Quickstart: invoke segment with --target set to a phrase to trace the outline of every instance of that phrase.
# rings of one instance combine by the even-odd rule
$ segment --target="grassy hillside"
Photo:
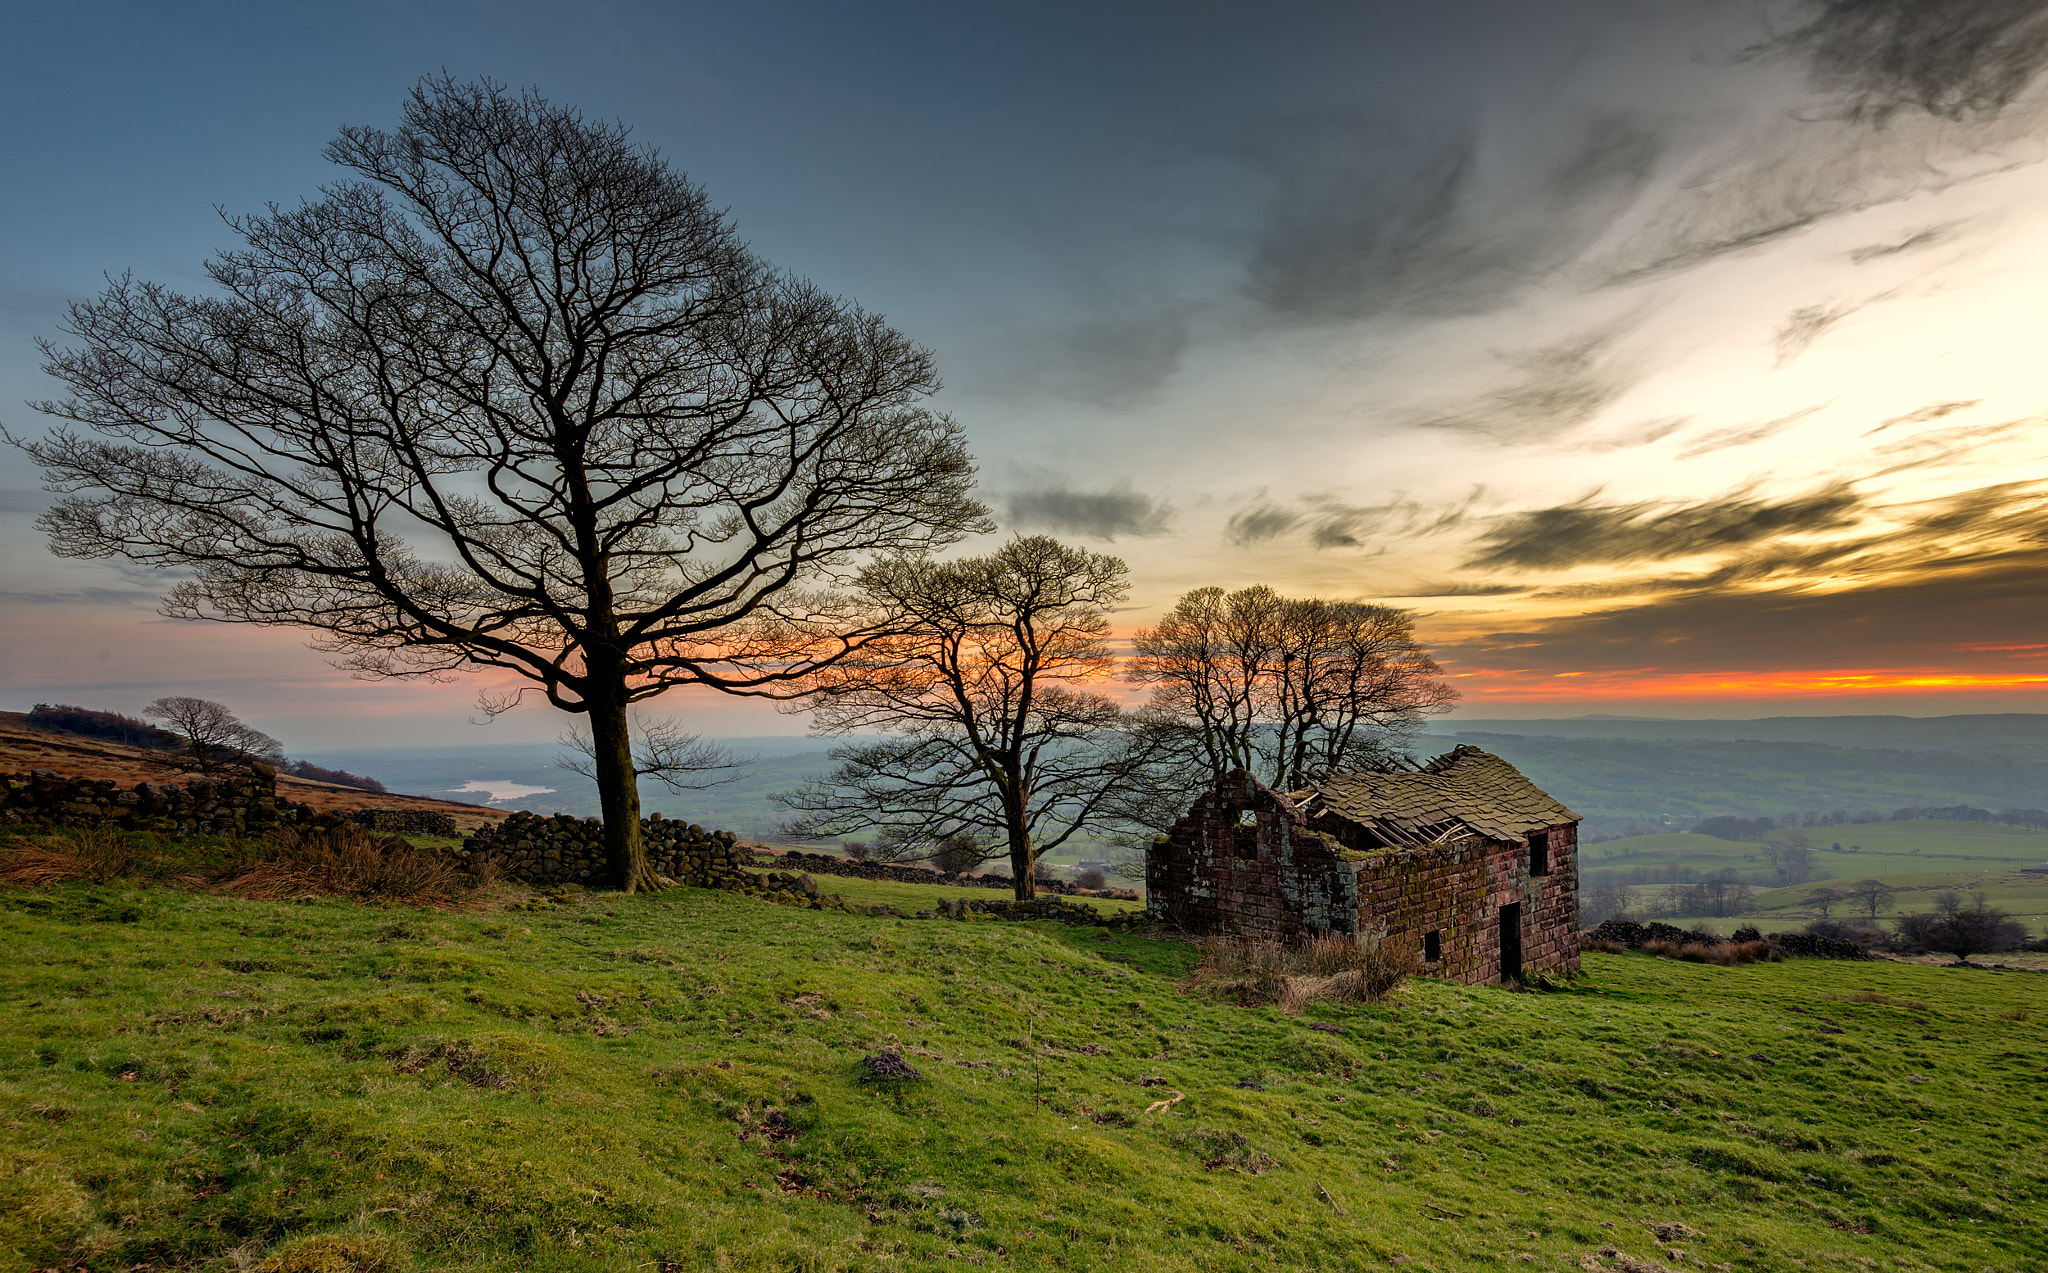
[[[1318,1008],[1298,1019],[1182,993],[1188,946],[1058,927],[867,919],[688,889],[633,900],[591,894],[541,913],[428,913],[318,901],[282,905],[115,884],[0,893],[0,1269],[149,1267],[868,1270],[943,1260],[1016,1269],[1618,1268],[1625,1254],[1678,1267],[2019,1269],[2048,1259],[2048,1172],[2037,1151],[2048,1124],[2048,1043],[2033,977],[1890,965],[1795,962],[1727,968],[1598,955],[1574,989],[1548,995],[1416,981],[1381,1005]],[[864,1082],[861,1056],[898,1047],[922,1080]]]

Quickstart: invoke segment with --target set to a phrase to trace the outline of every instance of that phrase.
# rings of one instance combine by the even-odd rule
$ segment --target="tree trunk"
[[[1015,898],[1019,900],[1029,900],[1036,897],[1035,860],[1023,809],[1012,806],[1018,802],[1005,798],[1006,816]]]
[[[648,862],[641,834],[640,809],[624,688],[622,683],[601,697],[595,695],[589,700],[593,747],[594,773],[599,792],[609,873],[612,884],[624,893],[660,891],[661,886]]]

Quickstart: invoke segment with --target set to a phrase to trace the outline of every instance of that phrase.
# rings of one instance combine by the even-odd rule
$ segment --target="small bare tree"
[[[1877,919],[1880,910],[1896,897],[1896,890],[1877,878],[1866,878],[1858,881],[1847,890],[1848,896],[1853,897],[1865,908],[1873,922]]]
[[[224,762],[253,758],[275,765],[283,763],[283,747],[274,737],[241,722],[230,709],[221,703],[188,696],[171,696],[155,699],[142,710],[146,718],[162,722],[183,741],[183,749],[201,772],[211,772]]]
[[[860,575],[859,589],[876,613],[910,616],[900,634],[870,643],[857,659],[843,660],[812,678],[813,695],[803,701],[820,733],[889,732],[887,738],[835,748],[836,771],[775,799],[796,815],[788,825],[799,836],[828,836],[881,827],[883,843],[946,846],[992,838],[1008,853],[1017,897],[1034,896],[1035,861],[1099,818],[1110,791],[1136,769],[1138,759],[1118,733],[1126,720],[1114,700],[1074,686],[1103,678],[1115,664],[1106,643],[1109,609],[1127,594],[1125,563],[1036,536],[1016,539],[989,556],[945,561],[906,556],[879,562]]]
[[[311,203],[228,220],[243,244],[208,263],[212,294],[192,297],[124,277],[68,313],[69,350],[45,343],[46,367],[74,396],[39,408],[77,426],[24,445],[66,498],[40,520],[60,556],[118,557],[191,572],[164,603],[175,617],[302,627],[360,676],[434,679],[486,667],[522,680],[560,710],[588,716],[612,880],[626,890],[656,886],[642,845],[628,707],[681,684],[773,697],[870,636],[828,593],[873,555],[926,549],[987,525],[959,426],[922,405],[938,384],[930,355],[877,318],[758,261],[702,192],[626,132],[529,93],[441,78],[414,89],[397,132],[347,127],[325,152],[352,175]],[[509,708],[517,693],[484,700],[488,712]]]

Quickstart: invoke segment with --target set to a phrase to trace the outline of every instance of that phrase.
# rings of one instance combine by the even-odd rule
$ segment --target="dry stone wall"
[[[483,828],[463,843],[463,854],[473,872],[488,863],[502,875],[540,885],[577,884],[588,886],[605,882],[608,873],[601,818],[577,819],[565,814],[546,816],[520,810],[493,827]],[[666,819],[657,813],[642,821],[642,835],[650,865],[656,873],[680,882],[698,884],[734,874],[751,855],[742,853],[733,834]]]
[[[113,780],[61,775],[47,768],[4,776],[4,801],[0,801],[0,823],[113,828],[171,834],[207,834],[228,837],[255,835],[280,825],[307,829],[351,824],[396,834],[451,837],[457,833],[451,815],[430,810],[376,809],[327,813],[276,795],[276,772],[260,764],[182,783],[138,783],[125,789]]]

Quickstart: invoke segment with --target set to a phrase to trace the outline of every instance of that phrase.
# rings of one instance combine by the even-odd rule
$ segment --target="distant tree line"
[[[388,794],[388,787],[374,778],[354,774],[344,770],[326,768],[304,760],[291,760],[286,762],[284,769],[293,776],[308,780],[359,789],[378,794]]]
[[[1878,810],[1809,812],[1784,815],[1781,819],[1766,815],[1749,820],[1735,815],[1718,815],[1700,820],[1691,828],[1692,832],[1732,841],[1756,841],[1780,830],[1890,822],[1925,821],[1950,821],[1996,823],[2048,830],[2048,811],[2031,808],[2011,808],[1997,811],[1961,805],[1899,808],[1887,813]]]
[[[39,704],[28,713],[28,722],[34,728],[65,732],[150,749],[171,750],[183,746],[182,740],[177,735],[144,721],[117,713],[63,704]]]
[[[1948,806],[1942,807],[1903,808],[1894,811],[1890,819],[1894,821],[1949,821],[1995,823],[2022,826],[2038,829],[2048,828],[2048,811],[2036,808],[2016,808],[1994,811],[1968,806]]]

